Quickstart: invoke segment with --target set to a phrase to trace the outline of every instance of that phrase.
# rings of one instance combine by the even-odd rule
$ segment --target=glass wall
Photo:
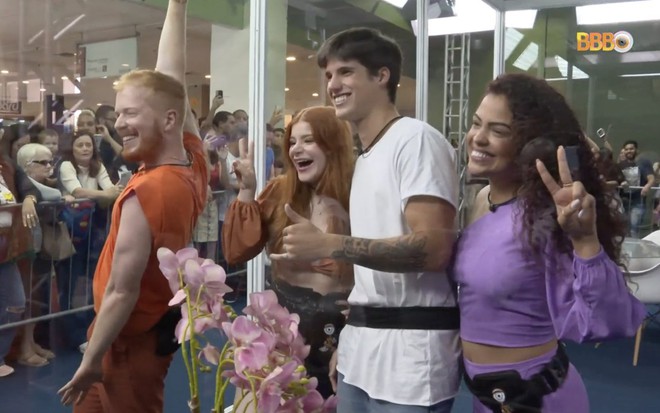
[[[404,53],[404,67],[397,95],[397,105],[402,115],[415,116],[416,39],[410,22],[416,19],[416,2],[410,1],[402,8],[383,2],[371,5],[361,1],[318,1],[314,2],[277,0],[256,3],[266,7],[267,14],[256,17],[249,1],[222,0],[215,2],[190,2],[188,8],[188,48],[187,85],[190,104],[201,122],[219,111],[226,111],[238,118],[236,111],[245,110],[250,120],[248,134],[258,147],[257,155],[266,161],[268,147],[277,149],[277,136],[294,113],[306,107],[328,104],[324,76],[316,64],[315,54],[323,41],[336,32],[352,27],[363,26],[376,28],[397,41]],[[0,116],[4,132],[2,155],[15,158],[22,144],[44,141],[44,129],[59,142],[59,152],[53,158],[71,150],[74,132],[88,122],[94,129],[105,125],[110,139],[98,136],[97,148],[118,139],[111,127],[115,113],[105,110],[114,105],[113,85],[122,74],[136,68],[154,68],[167,0],[104,0],[45,2],[38,0],[7,0],[0,3],[0,10],[7,23],[0,28]],[[67,263],[80,256],[76,265],[62,265],[51,258],[35,266],[37,235],[26,232],[21,248],[21,274],[30,303],[27,317],[39,317],[33,332],[22,324],[21,334],[6,361],[16,372],[0,380],[1,394],[14,395],[5,399],[5,407],[12,411],[69,411],[60,405],[56,392],[73,375],[81,360],[86,329],[91,319],[91,282],[99,249],[105,240],[110,206],[91,203],[88,208],[71,218],[67,231],[77,250]],[[223,262],[220,245],[211,234],[221,230],[222,213],[230,199],[225,189],[216,194],[218,217],[201,220],[206,227],[196,229],[195,245],[202,254]],[[185,369],[178,353],[167,378],[165,396],[166,412],[180,411],[188,399]],[[234,293],[225,297],[239,313],[246,304],[246,267],[245,263],[227,267]],[[53,350],[55,358],[43,362],[34,358],[26,365],[21,350],[24,337],[31,337],[41,348]],[[249,57],[259,49],[256,32],[249,24],[259,20],[266,28],[264,59],[257,69]],[[213,377],[204,374],[200,379],[202,407],[206,409],[213,395]],[[264,277],[258,262],[250,268],[251,276]],[[207,127],[202,133],[211,136],[228,131]],[[222,104],[209,113],[216,98],[221,92]],[[266,113],[260,114],[253,109],[262,104]],[[114,184],[119,182],[119,171],[115,171]],[[51,205],[56,214],[63,206]],[[276,130],[267,133],[266,122]],[[260,289],[258,281],[249,288]],[[234,400],[230,390],[228,403]]]
[[[316,53],[325,39],[344,29],[361,26],[376,28],[397,41],[404,53],[403,71],[397,94],[397,106],[401,114],[415,117],[417,97],[417,2],[422,1],[303,0],[189,0],[187,88],[190,103],[201,123],[222,111],[230,112],[215,125],[206,122],[203,136],[248,137],[257,145],[259,189],[283,171],[282,132],[295,113],[309,106],[330,105],[323,73],[316,64]],[[113,85],[121,75],[135,68],[153,68],[168,0],[59,0],[3,0],[0,4],[0,97],[1,155],[15,159],[19,148],[29,142],[58,141],[60,151],[52,155],[53,162],[71,149],[73,132],[89,121],[94,129],[101,127],[95,139],[102,157],[108,153],[113,184],[121,181],[121,170],[113,164],[112,145],[119,142],[112,129],[114,97]],[[601,128],[616,154],[626,139],[638,140],[640,155],[657,162],[660,156],[655,118],[660,110],[660,22],[650,11],[659,7],[656,2],[645,18],[614,21],[623,9],[628,14],[635,6],[617,5],[608,10],[568,7],[506,12],[503,56],[505,72],[525,72],[545,78],[569,99],[590,136],[595,137]],[[78,202],[63,220],[75,251],[58,251],[59,257],[39,253],[41,234],[20,228],[19,214],[10,226],[0,226],[0,262],[17,260],[28,299],[27,318],[41,317],[34,328],[23,325],[6,362],[16,368],[14,374],[0,378],[0,391],[6,411],[65,412],[55,392],[73,375],[79,363],[90,318],[92,273],[107,231],[109,204]],[[458,147],[488,81],[494,76],[496,13],[490,5],[510,2],[470,0],[430,1],[428,8],[428,90],[428,121]],[[246,306],[246,291],[272,287],[276,276],[265,254],[248,264],[226,265],[219,238],[229,202],[237,195],[235,174],[232,188],[217,187],[193,239],[200,253],[225,265],[234,292],[225,298],[238,312]],[[178,353],[166,381],[165,412],[179,412],[188,401],[186,370]],[[624,52],[598,50],[597,33],[604,39],[623,31],[630,33],[632,48]],[[55,353],[55,359],[25,357],[21,348],[32,340]],[[202,406],[206,408],[212,399],[214,377],[205,375],[200,378]],[[65,205],[58,202],[41,205],[41,215],[59,216]],[[290,288],[309,288],[299,280],[286,280]],[[322,332],[319,339],[334,343],[333,333]],[[241,111],[248,112],[249,126],[241,125]],[[628,47],[621,36],[621,42],[610,46],[622,49]],[[240,157],[238,146],[228,150]]]
[[[629,219],[631,237],[644,237],[657,227],[657,213],[652,212],[657,206],[660,190],[644,188],[654,174],[653,165],[657,168],[660,157],[660,145],[657,138],[657,114],[660,109],[660,41],[657,35],[660,31],[660,17],[655,11],[660,5],[658,1],[641,1],[543,9],[537,11],[532,25],[520,25],[520,11],[506,12],[506,30],[504,52],[506,72],[524,72],[543,78],[564,95],[577,115],[586,132],[601,148],[610,149],[613,154],[614,169],[620,177],[613,176],[609,179],[629,186],[620,188],[619,192]],[[623,149],[630,140],[637,142],[637,148],[627,154]],[[659,185],[656,177],[655,188]]]
[[[113,127],[116,115],[106,107],[115,105],[113,85],[121,75],[135,68],[154,68],[156,63],[158,43],[165,16],[166,0],[122,1],[93,0],[81,1],[4,0],[0,4],[3,23],[0,27],[0,152],[3,178],[18,165],[32,178],[41,183],[42,170],[59,168],[57,161],[71,151],[72,136],[76,129],[91,129],[97,149],[114,185],[120,183],[120,170],[114,168],[113,144],[122,145]],[[79,200],[66,204],[56,199],[36,205],[41,224],[31,231],[22,226],[21,205],[7,205],[5,191],[0,206],[0,262],[4,301],[8,282],[7,267],[16,262],[27,300],[26,311],[22,319],[1,319],[0,330],[4,349],[6,335],[12,324],[20,324],[11,351],[3,359],[14,371],[6,376],[7,370],[0,372],[0,394],[3,400],[3,411],[30,412],[66,412],[72,410],[62,406],[57,391],[72,377],[81,362],[87,331],[93,316],[91,291],[93,275],[100,250],[105,240],[111,205],[99,199]],[[249,11],[248,2],[192,2],[189,6],[187,87],[190,104],[200,118],[207,115],[210,101],[212,28],[216,26],[247,33]],[[179,412],[188,401],[187,379],[181,356],[176,354],[166,384],[166,412]],[[20,148],[30,142],[60,145],[50,153],[40,153],[26,165],[17,155]],[[203,404],[207,406],[213,392],[213,377],[201,377]],[[226,300],[244,304],[245,288],[233,283],[238,296],[228,295]],[[214,238],[218,237],[218,218],[216,214]],[[247,100],[247,70],[243,75]],[[35,323],[23,323],[29,319],[41,320]]]
[[[267,101],[280,92],[279,83],[283,83],[285,93],[279,104],[284,106],[285,115],[288,116],[306,107],[331,104],[326,95],[324,77],[316,62],[316,53],[325,39],[338,32],[353,27],[368,27],[378,29],[398,42],[404,54],[404,63],[402,77],[397,95],[397,105],[401,113],[408,116],[415,116],[415,102],[416,40],[410,22],[415,19],[415,2],[408,2],[404,8],[398,8],[386,2],[379,2],[373,7],[368,7],[357,1],[338,2],[334,1],[299,2],[295,1],[283,2],[279,0],[269,4],[269,14],[279,12],[279,8],[284,7],[286,12],[277,20],[269,20],[268,34],[269,44],[286,44],[286,49],[276,51],[283,54],[282,64],[287,68],[283,71],[273,73],[270,65],[267,88],[269,94]],[[277,91],[270,86],[278,83]],[[273,48],[269,48],[269,54],[274,53]]]
[[[545,78],[567,98],[590,136],[597,139],[597,130],[602,128],[613,147],[618,150],[627,139],[638,140],[640,152],[655,158],[660,157],[655,118],[660,108],[660,41],[657,35],[660,29],[660,23],[652,17],[652,9],[659,6],[656,2],[637,2],[547,9],[538,10],[532,28],[511,27],[507,24],[505,41],[506,72],[524,72]],[[617,33],[622,46],[603,44],[597,40],[612,36],[611,41]],[[506,12],[506,22],[511,22],[513,12]]]

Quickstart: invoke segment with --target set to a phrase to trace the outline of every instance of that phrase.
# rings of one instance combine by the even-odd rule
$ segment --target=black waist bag
[[[510,370],[476,375],[471,379],[464,373],[464,380],[469,390],[484,405],[496,413],[542,413],[543,396],[554,392],[562,385],[566,378],[569,365],[569,360],[560,342],[557,352],[550,362],[544,366],[542,370],[526,380],[522,379],[518,371]]]
[[[179,349],[180,345],[175,335],[175,327],[182,318],[180,307],[173,307],[168,310],[153,328],[157,335],[156,350],[156,355],[161,356],[168,356],[174,353]]]

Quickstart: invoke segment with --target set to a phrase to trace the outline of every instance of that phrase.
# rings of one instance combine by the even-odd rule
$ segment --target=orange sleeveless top
[[[149,169],[141,168],[130,180],[125,189],[115,202],[112,213],[111,227],[99,259],[94,277],[93,287],[95,311],[98,313],[110,277],[123,203],[128,196],[135,193],[151,228],[152,246],[147,266],[142,278],[139,299],[120,335],[141,334],[151,329],[168,310],[168,302],[173,295],[169,288],[168,283],[160,271],[156,253],[159,248],[165,247],[175,251],[186,247],[190,244],[197,219],[202,212],[206,203],[208,174],[202,141],[199,137],[185,133],[184,138],[184,146],[191,158],[192,163],[190,167],[164,165]]]

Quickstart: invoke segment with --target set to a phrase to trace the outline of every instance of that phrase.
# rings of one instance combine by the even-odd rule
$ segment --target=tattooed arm
[[[332,246],[330,257],[339,260],[347,261],[357,265],[385,272],[405,272],[436,271],[445,269],[450,259],[453,245],[456,236],[455,225],[455,208],[445,201],[431,196],[418,196],[410,199],[405,210],[405,219],[411,230],[410,234],[387,239],[367,239],[344,236],[335,236],[331,242]]]

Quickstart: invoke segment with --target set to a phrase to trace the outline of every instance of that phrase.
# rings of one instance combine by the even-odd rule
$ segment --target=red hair
[[[292,223],[284,212],[284,204],[289,203],[294,211],[305,217],[310,218],[310,205],[314,192],[318,195],[335,199],[348,211],[349,206],[350,186],[354,168],[355,159],[353,149],[353,139],[349,124],[336,117],[334,107],[309,107],[297,113],[286,128],[282,146],[286,165],[286,174],[281,178],[280,198],[272,216],[274,233],[270,235],[273,241],[274,251],[280,251],[282,243],[282,230]],[[299,180],[295,166],[288,155],[290,147],[290,138],[293,126],[302,121],[309,123],[311,127],[314,140],[324,153],[326,157],[326,166],[315,186],[308,183],[304,183]]]

